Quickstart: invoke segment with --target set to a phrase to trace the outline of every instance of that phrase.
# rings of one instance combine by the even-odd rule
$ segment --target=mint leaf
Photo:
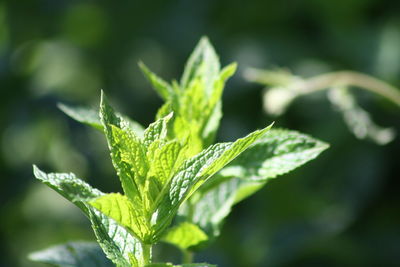
[[[117,193],[111,193],[113,194],[108,194],[87,202],[92,206],[107,216],[113,219],[122,226],[132,233],[141,240],[147,241],[147,240],[151,239],[152,234],[151,229],[147,228],[148,224],[144,215],[146,213],[142,211],[143,208],[140,203],[129,200],[128,197],[122,195]]]
[[[173,244],[177,246],[182,250],[186,250],[192,246],[198,245],[199,243],[209,240],[207,236],[199,227],[194,224],[187,222],[183,222],[178,225],[171,228],[168,231],[163,237],[163,241],[169,243]]]
[[[161,203],[158,207],[156,212],[159,218],[155,227],[157,228],[157,234],[164,230],[167,225],[169,225],[179,206],[188,198],[209,178],[246,149],[266,132],[271,126],[270,126],[260,130],[256,131],[243,138],[231,143],[220,143],[211,146],[197,155],[185,161],[171,180],[169,188],[169,193],[168,197],[163,197]]]
[[[143,141],[147,148],[150,144],[157,140],[165,140],[167,137],[168,123],[171,118],[172,118],[173,114],[174,113],[171,113],[166,116],[149,125],[150,126],[146,129],[144,133],[144,137]]]
[[[218,75],[220,69],[220,65],[218,57],[214,49],[207,38],[203,37],[189,58],[187,62],[180,82],[181,88],[185,88],[189,87],[191,82],[195,80],[198,76],[204,78],[205,82],[205,92],[208,93],[212,91],[212,88],[217,75]]]
[[[201,227],[208,235],[211,239],[217,237],[220,233],[223,221],[230,212],[233,205],[253,194],[265,185],[267,180],[283,174],[294,169],[315,158],[329,146],[325,143],[306,135],[293,131],[279,129],[272,129],[267,132],[245,151],[225,167],[208,183],[204,185],[196,196],[196,201],[189,202],[190,207],[181,207],[179,214]],[[184,209],[190,209],[190,211]]]
[[[90,214],[85,204],[82,200],[94,198],[103,195],[103,193],[97,189],[93,188],[82,180],[78,178],[72,173],[51,173],[47,174],[42,171],[35,165],[33,167],[34,176],[48,186],[73,203],[83,211],[86,215]]]
[[[85,107],[73,107],[65,104],[59,103],[58,106],[60,110],[61,110],[70,117],[77,121],[90,126],[98,130],[103,131],[103,126],[100,120],[99,113],[97,110]],[[143,132],[144,130],[143,126],[139,124],[139,123],[121,115],[118,115],[124,118],[127,122],[130,128],[135,134],[139,136],[143,136]]]
[[[170,85],[149,71],[143,63],[139,64],[142,70],[153,86],[166,102],[158,111],[157,118],[163,117],[172,111],[174,112],[173,125],[171,126],[170,139],[176,138],[181,142],[189,141],[188,155],[193,156],[209,146],[213,143],[219,126],[219,122],[222,116],[221,108],[222,108],[221,98],[224,86],[227,79],[232,76],[236,69],[236,64],[231,64],[220,71],[220,65],[218,57],[214,49],[207,38],[202,38],[187,62],[180,84],[174,81]]]
[[[130,234],[121,226],[118,225],[115,221],[96,210],[86,203],[87,200],[102,196],[105,194],[100,191],[95,189],[71,173],[52,173],[46,174],[34,165],[34,176],[50,187],[80,208],[90,220],[98,242],[109,259],[119,266],[130,266],[129,259],[130,258],[129,254],[132,254],[134,258],[140,259],[142,254],[140,242]]]
[[[131,234],[124,228],[117,223],[117,222],[98,211],[93,208],[91,208],[89,212],[91,224],[98,242],[109,259],[111,259],[118,267],[138,267],[143,258],[142,246],[139,240]]]
[[[180,165],[184,159],[185,151],[177,140],[173,140],[160,147],[152,146],[153,150],[148,151],[148,155],[151,160],[152,164],[150,166],[149,176],[154,178],[158,180],[160,184],[164,184],[168,182],[173,174],[175,173],[177,166],[181,166]]]
[[[107,141],[111,154],[112,162],[120,179],[122,187],[125,193],[129,198],[134,199],[140,194],[140,186],[144,181],[142,180],[143,172],[147,171],[145,166],[145,151],[143,146],[139,140],[132,131],[130,131],[125,120],[114,112],[113,108],[109,105],[108,101],[103,92],[102,91],[100,107],[100,118],[103,125]],[[134,172],[139,170],[142,172],[136,176]],[[138,159],[142,162],[136,162],[135,159]],[[131,159],[132,155],[134,158],[133,162]]]
[[[237,63],[233,63],[223,68],[214,84],[214,90],[210,98],[209,110],[210,110],[206,117],[206,122],[203,127],[202,138],[203,138],[204,146],[206,147],[210,145],[214,142],[222,115],[222,102],[221,100],[224,87],[226,82],[235,72],[237,67]]]
[[[99,267],[110,267],[114,266],[105,256],[100,247],[96,243],[92,242],[68,242],[68,243],[51,247],[37,252],[32,253],[28,256],[30,260],[45,263],[53,266],[66,267],[90,267],[94,266]]]
[[[205,188],[201,188],[198,193],[194,197],[195,201],[191,201],[180,208],[178,215],[196,224],[207,234],[210,241],[219,236],[224,219],[228,216],[234,204],[240,199],[242,199],[252,194],[264,186],[265,182],[247,180],[238,178],[228,177],[223,177],[219,173],[212,177],[212,180],[218,180],[211,186],[206,186]]]
[[[281,129],[273,129],[267,133],[264,137],[259,139],[256,143],[220,172],[224,176],[234,176],[246,179],[259,180],[264,180],[284,174],[296,168],[317,157],[323,151],[329,147],[329,145],[321,141],[315,139],[307,135],[292,131]]]
[[[75,107],[69,106],[65,104],[59,103],[57,107],[70,117],[79,122],[86,124],[95,128],[102,131],[103,130],[103,126],[101,124],[98,113],[96,110],[90,108],[82,107]]]
[[[172,93],[172,89],[170,85],[165,81],[149,70],[146,65],[142,62],[139,62],[139,66],[143,73],[150,82],[154,88],[164,100],[168,100],[170,97]]]

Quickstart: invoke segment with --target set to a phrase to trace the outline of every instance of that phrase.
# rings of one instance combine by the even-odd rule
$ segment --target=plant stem
[[[142,243],[143,259],[143,266],[147,266],[146,265],[151,263],[152,246],[153,245],[149,244]]]
[[[182,263],[189,264],[187,263],[192,263],[193,261],[194,253],[192,251],[186,250],[182,250]]]
[[[322,74],[306,79],[301,79],[287,85],[291,90],[300,94],[303,95],[335,87],[343,87],[354,86],[372,92],[385,98],[400,107],[400,90],[393,86],[385,82],[362,73],[346,70],[348,71],[339,71]],[[248,80],[267,85],[272,85],[275,83],[281,83],[285,84],[288,80],[288,76],[291,73],[284,73],[282,76],[273,72],[254,69],[249,69],[245,75]]]
[[[367,75],[352,71],[339,71],[337,72],[333,72],[316,76],[312,78],[305,80],[303,84],[299,86],[302,90],[300,92],[307,94],[334,86],[345,86],[343,87],[352,86],[359,87],[371,92],[375,93],[387,99],[400,107],[400,91],[396,88],[382,81]]]

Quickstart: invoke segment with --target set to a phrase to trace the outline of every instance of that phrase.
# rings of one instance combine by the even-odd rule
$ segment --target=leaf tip
[[[41,170],[36,166],[38,165],[33,164],[33,173],[36,179],[38,179],[42,181],[44,181],[46,178],[45,179],[46,175],[42,170]]]
[[[200,40],[201,45],[202,44],[205,44],[210,45],[210,41],[208,37],[209,36],[203,35]]]
[[[67,113],[68,107],[68,106],[60,102],[59,101],[56,105],[58,109],[59,109],[65,113]]]

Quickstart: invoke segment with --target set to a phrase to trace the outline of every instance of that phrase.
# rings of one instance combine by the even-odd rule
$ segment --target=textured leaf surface
[[[170,133],[170,137],[175,138],[182,142],[190,141],[188,153],[191,156],[195,155],[213,143],[219,126],[219,122],[222,116],[221,107],[222,109],[221,97],[225,83],[229,77],[233,75],[236,69],[236,64],[231,64],[220,71],[220,65],[218,57],[214,49],[207,38],[202,38],[189,58],[179,84],[174,80],[170,85],[150,71],[144,64],[140,63],[140,67],[153,86],[166,102],[158,111],[157,118],[163,117],[172,111],[174,112],[173,127],[172,125],[173,133]]]
[[[126,196],[116,193],[107,194],[89,202],[89,204],[107,216],[113,219],[121,225],[132,232],[141,240],[145,240],[147,236],[151,235],[151,229],[147,228],[148,223],[147,223],[140,206],[135,206],[135,203],[129,200]]]
[[[292,131],[281,129],[273,129],[267,133],[264,137],[259,139],[256,143],[220,172],[225,176],[234,176],[246,179],[259,180],[264,180],[284,174],[296,168],[317,157],[323,151],[329,147],[326,143],[317,140],[307,135]]]
[[[57,245],[41,251],[35,252],[29,255],[29,258],[34,261],[50,264],[53,266],[66,267],[110,267],[114,266],[106,257],[100,247],[96,243],[92,242],[70,242],[63,245]]]
[[[156,140],[165,140],[167,136],[167,127],[168,122],[172,117],[173,113],[170,113],[170,114],[164,117],[149,125],[149,127],[145,130],[144,135],[144,140],[143,140],[145,145],[148,146]]]
[[[34,165],[34,173],[35,177],[75,204],[77,206],[89,217],[98,242],[109,259],[120,266],[132,266],[129,263],[129,254],[131,253],[140,259],[142,254],[140,242],[113,220],[85,203],[85,200],[99,197],[105,195],[100,190],[95,189],[71,173],[51,173],[47,174],[40,170]]]
[[[202,242],[206,241],[208,238],[206,234],[197,226],[195,224],[184,222],[170,229],[169,229],[165,236],[163,237],[163,241],[173,244],[184,250],[188,249],[189,247],[197,245]]]
[[[102,92],[100,107],[100,116],[102,124],[103,124],[106,137],[111,154],[111,158],[114,166],[120,179],[124,192],[129,198],[134,199],[140,194],[140,190],[138,182],[144,174],[134,173],[139,169],[145,172],[145,168],[141,162],[132,161],[131,157],[140,159],[141,160],[145,160],[144,156],[145,152],[144,149],[135,134],[127,128],[126,122],[119,116],[115,112],[109,104],[107,99]],[[143,185],[143,180],[139,183]]]
[[[72,173],[51,173],[47,174],[42,171],[36,166],[34,164],[33,168],[34,176],[45,184],[47,185],[67,199],[72,202],[81,209],[88,215],[88,210],[83,201],[103,195],[103,193],[97,189],[93,188],[82,180],[78,178]]]
[[[307,135],[301,134],[295,131],[270,129],[262,138],[258,139],[255,143],[219,172],[209,183],[202,187],[196,198],[199,201],[191,202],[190,215],[184,207],[180,210],[180,214],[184,216],[191,216],[190,220],[198,225],[212,238],[219,235],[223,220],[230,212],[233,205],[251,195],[263,187],[268,179],[283,174],[296,168],[313,159],[328,147],[328,145]]]
[[[247,149],[250,145],[263,135],[270,127],[270,126],[262,130],[255,131],[247,136],[232,143],[221,143],[213,145],[190,159],[185,161],[172,179],[169,191],[169,197],[164,197],[160,206],[159,205],[158,215],[160,219],[158,223],[159,230],[163,230],[167,224],[169,224],[173,217],[176,213],[179,206],[201,185],[211,176],[218,171],[242,152]]]
[[[206,92],[211,92],[215,78],[218,74],[220,69],[219,59],[214,49],[210,43],[207,38],[203,37],[189,58],[182,76],[181,83],[181,88],[187,88],[192,81],[197,77],[204,77],[206,81]]]

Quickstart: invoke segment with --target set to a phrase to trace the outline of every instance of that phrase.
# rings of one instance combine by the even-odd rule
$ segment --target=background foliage
[[[120,110],[145,125],[152,121],[161,101],[141,74],[136,64],[140,60],[165,79],[179,77],[184,62],[201,36],[208,35],[225,65],[233,61],[239,62],[239,71],[228,84],[224,96],[224,118],[217,140],[230,141],[266,124],[273,120],[262,112],[262,87],[246,82],[241,74],[246,67],[287,67],[297,74],[309,76],[332,70],[349,69],[369,73],[400,88],[400,6],[398,1],[372,0],[332,1],[211,1],[158,1],[76,1],[21,0],[0,2],[0,168],[1,172],[0,185],[0,250],[2,254],[0,266],[40,266],[25,260],[28,252],[70,240],[94,240],[88,222],[77,209],[33,178],[31,164],[35,163],[47,170],[58,172],[73,171],[80,177],[87,177],[89,183],[105,192],[120,191],[102,135],[67,118],[56,106],[57,102],[97,106],[101,87]],[[226,266],[391,266],[400,261],[400,201],[398,173],[399,138],[385,146],[358,140],[348,131],[339,114],[333,111],[323,94],[297,100],[283,117],[276,119],[275,126],[295,129],[312,135],[331,144],[331,148],[316,160],[290,174],[270,182],[261,192],[237,206],[225,226],[221,237],[211,248],[196,257],[196,261],[207,261]],[[400,133],[399,112],[395,106],[372,95],[355,91],[362,104],[381,126],[394,126]],[[179,255],[169,245],[159,246],[155,256],[165,253],[173,262]]]

